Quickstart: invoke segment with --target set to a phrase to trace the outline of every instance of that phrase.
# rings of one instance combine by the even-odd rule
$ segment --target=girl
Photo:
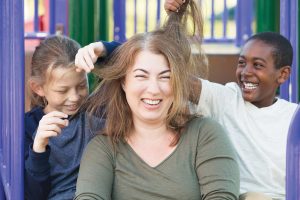
[[[93,130],[85,125],[87,117],[85,113],[80,113],[76,114],[81,104],[88,94],[87,76],[85,72],[76,72],[74,64],[75,55],[80,47],[78,43],[69,38],[61,36],[54,36],[46,39],[36,48],[32,58],[32,62],[31,75],[29,81],[29,86],[31,90],[31,104],[32,110],[25,114],[25,198],[30,200],[39,199],[73,199],[80,159],[84,148],[93,136],[95,131],[101,127],[101,123],[96,123]]]

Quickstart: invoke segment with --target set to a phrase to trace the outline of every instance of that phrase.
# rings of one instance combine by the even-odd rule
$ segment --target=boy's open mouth
[[[259,84],[248,82],[242,82],[242,89],[247,90],[255,90],[258,86]]]

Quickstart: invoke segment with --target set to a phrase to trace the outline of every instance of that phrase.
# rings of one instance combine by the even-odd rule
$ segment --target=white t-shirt
[[[285,179],[286,145],[288,130],[292,116],[297,107],[297,104],[286,101],[282,99],[278,99],[274,104],[268,107],[259,108],[248,102],[244,101],[239,86],[235,83],[229,83],[224,86],[219,84],[210,82],[206,80],[202,80],[202,89],[199,102],[196,109],[197,113],[214,118],[226,128],[230,138],[237,152],[240,169],[240,176],[241,180],[240,193],[251,192],[261,192],[270,196],[275,199],[285,200]]]

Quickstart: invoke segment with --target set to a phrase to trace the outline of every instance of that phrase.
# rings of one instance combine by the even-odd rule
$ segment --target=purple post
[[[299,101],[298,96],[298,84],[299,80],[298,73],[299,70],[298,65],[299,63],[297,58],[298,52],[298,21],[297,23],[298,15],[298,4],[297,0],[281,0],[280,3],[281,10],[280,13],[280,30],[282,35],[289,39],[293,47],[293,51],[294,55],[292,67],[292,73],[290,79],[280,86],[280,97],[287,100],[298,103],[297,102]],[[291,87],[291,95],[290,92],[290,85]]]
[[[215,34],[214,33],[215,16],[214,5],[214,0],[212,0],[212,4],[211,17],[211,39],[214,39]]]
[[[50,14],[49,19],[49,30],[50,34],[55,34],[55,30],[56,18],[55,11],[56,7],[55,4],[55,0],[49,0],[49,10],[50,8],[49,16]]]
[[[300,105],[298,105],[298,107],[294,115],[290,125],[289,130],[287,142],[287,147],[286,158],[287,162],[286,167],[286,200],[300,200],[300,189],[299,191],[300,185],[300,122]]]
[[[146,6],[145,19],[145,32],[148,32],[148,11],[149,13],[148,8],[149,7],[148,4],[149,4],[148,0],[146,0]]]
[[[290,37],[290,19],[289,15],[290,9],[290,2],[286,0],[282,0],[281,2],[280,0],[280,31],[282,35],[289,39]],[[289,88],[290,80],[289,80],[280,86],[280,97],[289,101],[290,100],[289,93]]]
[[[38,32],[39,30],[39,16],[38,12],[39,14],[38,4],[38,0],[34,0],[34,32]]]
[[[134,3],[134,33],[137,33],[137,0],[135,0]]]
[[[49,20],[54,21],[54,30],[56,31],[61,28],[63,32],[62,34],[67,35],[68,35],[68,0],[49,0],[51,1],[55,1],[55,18]],[[62,27],[57,27],[55,26],[59,25]]]
[[[160,24],[160,20],[161,14],[160,12],[161,8],[161,4],[160,6],[161,2],[160,0],[157,0],[157,6],[156,21],[156,25],[158,28]]]
[[[239,46],[243,45],[245,41],[246,40],[251,36],[252,32],[251,25],[253,13],[253,0],[238,0],[237,3],[235,19],[236,21],[236,45]]]
[[[114,40],[119,42],[123,42],[126,41],[126,28],[125,24],[126,20],[126,0],[118,0],[120,1],[115,1],[113,2],[114,16]]]
[[[24,12],[23,0],[1,0],[0,3],[0,57],[2,67],[0,69],[0,93],[1,97],[0,112],[0,134],[1,138],[0,147],[0,171],[5,193],[6,199],[11,200],[17,200],[24,199],[24,191],[23,186],[24,182],[23,178],[24,164],[24,23],[23,10]]]
[[[224,0],[224,4],[223,15],[223,21],[222,19],[223,23],[223,37],[224,39],[227,38],[227,27],[228,15],[227,2],[228,1]]]

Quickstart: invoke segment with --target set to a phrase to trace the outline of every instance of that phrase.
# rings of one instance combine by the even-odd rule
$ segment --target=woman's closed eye
[[[148,77],[144,74],[138,74],[133,77],[137,78],[141,78],[140,79],[146,78]]]

